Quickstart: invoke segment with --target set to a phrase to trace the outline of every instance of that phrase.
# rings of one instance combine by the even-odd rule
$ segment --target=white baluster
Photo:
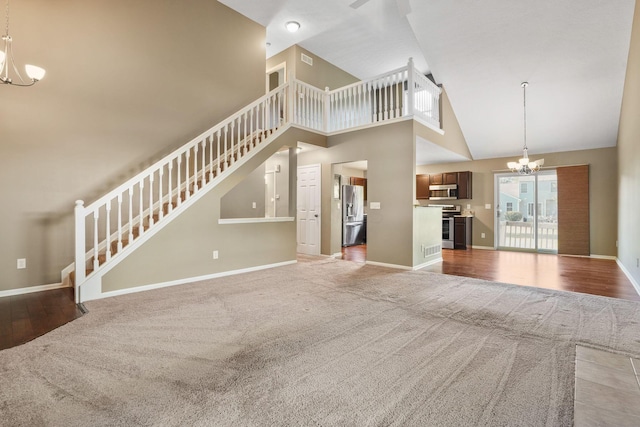
[[[94,255],[93,266],[93,270],[96,271],[99,267],[99,245],[98,228],[99,212],[97,207],[94,211],[94,245],[93,249]]]
[[[165,198],[163,192],[163,172],[164,168],[162,166],[159,170],[159,180],[158,184],[159,192],[158,190],[159,200],[159,220],[163,219],[164,215],[164,202]],[[170,200],[170,191],[169,193],[169,202]]]
[[[202,152],[201,161],[201,179],[202,185],[203,187],[206,183],[206,175],[205,177],[206,171],[206,145],[207,137],[205,137],[201,142],[202,147],[201,152]]]
[[[172,180],[173,174],[173,159],[169,161],[168,168],[168,203],[169,201],[168,210],[168,214],[172,212],[173,208],[173,178]],[[178,191],[178,198],[179,196],[179,189]]]
[[[143,204],[144,180],[139,181],[139,237],[143,235],[144,233],[144,227],[143,223],[144,213]]]
[[[153,190],[154,176],[153,171],[149,177],[149,227],[150,227],[154,224],[153,211],[153,205],[154,207],[153,198]]]
[[[186,151],[185,158],[185,200],[189,199],[191,195],[190,186],[190,164],[191,150],[190,148]]]
[[[128,189],[129,198],[128,215],[128,223],[129,231],[128,240],[130,244],[133,240],[133,190],[133,186]]]
[[[85,281],[86,273],[86,261],[85,257],[86,249],[85,237],[86,217],[84,210],[84,202],[81,200],[77,200],[74,210],[75,222],[75,267],[74,265],[75,275],[74,285],[75,291],[75,297],[76,303],[80,303],[80,297],[79,286]]]
[[[122,193],[118,194],[118,213],[117,222],[118,220],[117,231],[118,235],[117,242],[117,251],[121,253],[123,247],[122,242],[122,202],[123,198],[122,197]]]
[[[177,180],[177,206],[180,206],[182,202],[182,198],[181,191],[182,193],[181,178],[181,171],[182,155],[181,153],[177,159],[177,176],[176,174]]]
[[[106,249],[105,253],[107,262],[111,257],[111,242],[110,238],[111,234],[110,227],[110,219],[111,205],[112,201],[110,199],[106,204],[106,216],[105,227],[106,231],[105,236],[106,245]]]
[[[411,116],[414,114],[415,96],[415,82],[414,78],[415,74],[415,70],[412,58],[409,58],[408,65],[407,69],[408,69],[407,75],[408,79],[407,110],[407,115]]]
[[[208,136],[209,146],[209,162],[208,166],[209,172],[209,177],[210,181],[213,181],[214,177],[214,170],[213,172],[214,164],[214,157],[213,159],[214,146],[213,144],[214,134],[212,134]]]
[[[193,178],[193,194],[197,193],[199,189],[198,180],[198,148],[199,148],[198,144],[197,144],[193,146],[193,174],[192,172]]]
[[[216,175],[219,176],[221,172],[221,156],[222,158],[221,151],[221,129],[218,129],[217,133],[216,144],[217,166]]]

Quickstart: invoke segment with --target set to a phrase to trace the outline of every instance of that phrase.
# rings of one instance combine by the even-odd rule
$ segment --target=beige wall
[[[621,263],[634,279],[636,284],[640,284],[640,223],[638,219],[640,210],[640,65],[640,2],[636,1],[631,42],[624,91],[618,139],[619,172],[618,179],[619,192],[618,227],[618,238],[619,242],[618,257]]]
[[[471,159],[472,157],[463,134],[453,110],[451,104],[444,87],[443,86],[441,100],[441,127],[444,131],[444,134],[438,133],[427,127],[416,124],[415,129],[415,134],[420,137],[445,148],[455,153]]]
[[[321,250],[323,254],[333,254],[341,251],[339,203],[332,195],[333,164],[363,160],[368,160],[367,180],[368,188],[368,205],[372,202],[381,202],[381,210],[368,210],[367,249],[367,260],[377,262],[406,266],[413,266],[413,183],[415,179],[415,147],[413,136],[413,120],[401,122],[328,137],[327,149],[320,149],[298,156],[298,165],[322,164],[322,231]]]
[[[267,70],[275,67],[282,63],[286,63],[286,70],[287,74],[293,74],[295,78],[321,89],[328,87],[333,90],[356,82],[360,80],[312,53],[296,45],[295,45],[267,59]],[[311,66],[301,61],[301,54],[303,53],[313,58],[313,65]]]
[[[546,167],[590,164],[590,239],[591,253],[597,255],[616,256],[617,212],[616,178],[617,174],[617,148],[600,149],[533,155],[532,158],[544,158]],[[473,172],[473,199],[456,201],[464,209],[468,203],[477,216],[473,221],[473,246],[494,247],[494,171],[507,172],[505,164],[513,158],[500,158],[438,165],[421,166],[416,167],[417,173],[437,173],[451,171],[463,171],[468,170]],[[485,204],[490,204],[492,209],[485,209]],[[485,233],[485,238],[481,238],[481,233]],[[423,205],[430,201],[421,201]]]
[[[216,1],[194,0],[187,6],[179,2],[108,0],[32,0],[27,2],[12,2],[11,21],[17,60],[39,65],[47,69],[46,78],[32,88],[3,87],[0,114],[0,195],[4,207],[0,210],[0,291],[59,282],[61,269],[73,262],[73,202],[79,198],[89,203],[135,174],[151,162],[187,141],[264,93],[265,65],[265,29]],[[17,258],[27,258],[27,270],[16,270]]]

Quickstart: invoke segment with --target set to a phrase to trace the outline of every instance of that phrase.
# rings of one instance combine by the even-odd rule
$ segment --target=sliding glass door
[[[555,170],[549,170],[526,176],[509,173],[495,175],[496,212],[495,235],[497,249],[533,251],[557,253],[558,247],[558,238],[557,215],[558,211],[557,186],[557,178]]]

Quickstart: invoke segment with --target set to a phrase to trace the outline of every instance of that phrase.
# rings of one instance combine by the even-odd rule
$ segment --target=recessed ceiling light
[[[285,25],[286,29],[290,32],[293,33],[299,30],[300,26],[300,25],[298,22],[294,21],[288,21]]]

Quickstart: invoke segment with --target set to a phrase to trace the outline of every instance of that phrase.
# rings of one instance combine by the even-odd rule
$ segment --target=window
[[[534,216],[534,203],[528,203],[528,215],[530,216]]]
[[[520,193],[527,193],[527,183],[525,182],[521,183],[520,184]]]
[[[509,212],[513,211],[513,203],[511,202],[507,202],[506,205],[506,211]]]

